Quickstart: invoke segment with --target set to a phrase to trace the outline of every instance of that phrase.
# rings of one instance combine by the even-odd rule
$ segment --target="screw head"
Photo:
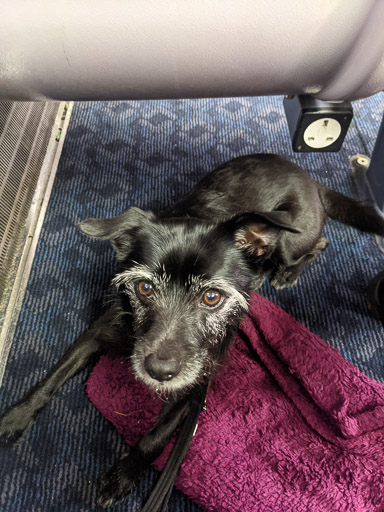
[[[362,156],[360,156],[356,159],[356,162],[359,166],[363,166],[364,167],[368,165],[369,164],[368,159]]]

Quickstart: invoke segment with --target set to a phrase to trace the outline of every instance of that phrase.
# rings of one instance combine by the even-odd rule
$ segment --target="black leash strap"
[[[192,396],[188,405],[188,410],[184,419],[176,441],[166,464],[153,491],[142,509],[142,512],[166,512],[168,503],[179,468],[188,450],[196,430],[199,416],[204,406],[208,385],[205,384],[198,396]]]

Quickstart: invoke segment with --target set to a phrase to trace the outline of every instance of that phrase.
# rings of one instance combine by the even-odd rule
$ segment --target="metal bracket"
[[[373,190],[371,182],[368,178],[368,170],[370,169],[371,159],[367,156],[358,154],[353,156],[349,159],[353,175],[358,191],[360,200],[363,202],[372,206],[384,217],[383,211],[379,207],[377,203],[375,191]],[[376,240],[380,250],[384,253],[384,238],[376,235]],[[384,167],[381,172],[384,174]]]

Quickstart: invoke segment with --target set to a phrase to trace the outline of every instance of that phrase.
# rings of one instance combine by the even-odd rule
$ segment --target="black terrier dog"
[[[342,195],[317,182],[297,166],[277,156],[260,154],[238,158],[223,165],[208,175],[162,217],[133,208],[115,218],[107,220],[88,219],[80,224],[80,229],[91,237],[111,240],[121,267],[112,282],[117,297],[112,308],[74,343],[45,379],[32,388],[19,402],[5,412],[0,419],[0,440],[4,443],[13,443],[32,425],[38,412],[44,407],[56,390],[98,355],[108,349],[117,349],[125,356],[130,358],[135,376],[166,399],[154,426],[143,439],[117,462],[102,480],[99,504],[107,506],[124,497],[132,488],[146,467],[160,454],[184,413],[188,397],[207,381],[212,381],[242,317],[247,310],[250,290],[259,288],[268,273],[275,289],[293,286],[306,265],[317,257],[329,244],[321,235],[327,216],[365,231],[384,236],[384,220],[374,209]]]

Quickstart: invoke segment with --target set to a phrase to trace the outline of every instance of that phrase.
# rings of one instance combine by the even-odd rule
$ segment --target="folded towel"
[[[176,479],[176,486],[207,511],[227,512],[384,512],[384,385],[369,379],[336,351],[281,309],[254,292],[250,307],[229,350],[226,362],[208,393],[207,408],[200,416],[198,429]],[[87,383],[87,392],[90,399],[106,418],[111,421],[129,444],[135,443],[150,427],[161,407],[161,400],[131,375],[129,362],[106,354],[96,365]],[[171,447],[171,442],[154,464],[160,470],[167,460]]]

